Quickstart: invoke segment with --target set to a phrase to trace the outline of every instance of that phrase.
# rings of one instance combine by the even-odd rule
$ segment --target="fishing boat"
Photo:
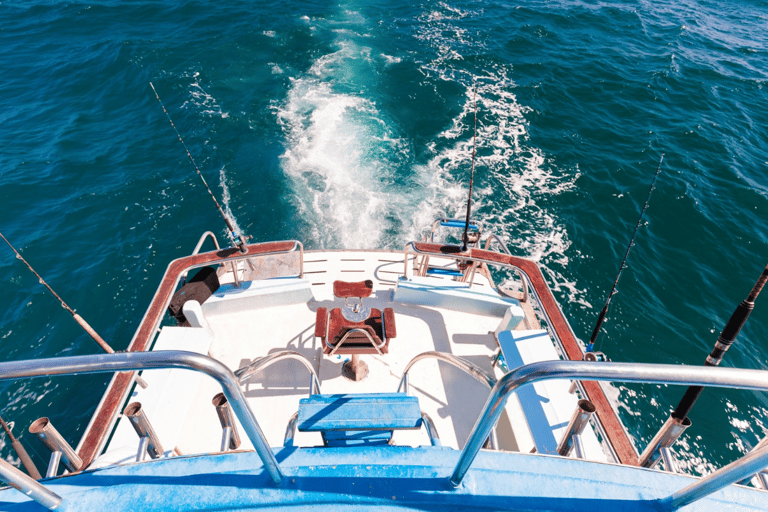
[[[649,446],[638,447],[621,423],[606,388],[607,382],[643,382],[768,390],[768,372],[727,368],[617,363],[585,351],[561,311],[537,263],[513,255],[496,235],[483,233],[481,223],[473,221],[463,244],[441,243],[439,234],[466,226],[463,220],[438,219],[421,240],[404,242],[402,250],[305,250],[300,240],[278,241],[221,248],[214,234],[206,231],[192,253],[170,263],[126,352],[0,363],[0,376],[3,380],[88,373],[114,374],[79,443],[74,447],[55,430],[56,410],[28,427],[52,452],[45,476],[37,481],[5,461],[0,461],[5,488],[0,493],[2,510],[157,510],[344,509],[667,510],[767,510],[766,477],[759,472],[768,465],[768,444],[763,443],[742,458],[703,477],[683,474],[675,461],[673,441],[686,426],[685,421],[670,421]],[[199,252],[205,243],[216,245],[214,250]]]

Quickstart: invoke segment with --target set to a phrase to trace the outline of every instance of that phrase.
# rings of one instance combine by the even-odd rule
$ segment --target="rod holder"
[[[29,432],[35,435],[53,452],[61,452],[61,456],[60,460],[69,472],[78,472],[83,466],[83,462],[72,447],[66,442],[60,434],[53,426],[48,417],[41,417],[33,422],[29,428]]]
[[[240,437],[237,429],[232,411],[226,398],[222,392],[213,397],[212,402],[216,410],[223,431],[222,438],[222,451],[237,449],[241,443]]]
[[[165,453],[157,435],[151,425],[144,411],[140,402],[132,402],[124,409],[123,414],[127,417],[134,428],[139,438],[148,438],[147,451],[151,458],[155,459],[160,457]]]
[[[567,457],[576,446],[577,454],[579,458],[583,458],[583,451],[580,444],[580,436],[596,409],[591,401],[582,399],[578,401],[578,405],[558,446],[557,451],[559,455]]]
[[[638,464],[641,467],[652,468],[657,465],[662,456],[661,451],[662,448],[670,448],[691,424],[690,419],[686,417],[680,420],[671,415],[649,444],[640,457]]]

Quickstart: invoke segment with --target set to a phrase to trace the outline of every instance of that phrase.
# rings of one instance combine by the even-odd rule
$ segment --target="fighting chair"
[[[353,357],[342,366],[342,374],[353,381],[362,380],[368,373],[367,364],[358,358],[363,354],[388,354],[389,339],[397,337],[393,308],[385,308],[383,312],[376,308],[364,307],[363,300],[371,295],[373,286],[371,279],[360,282],[335,281],[333,285],[334,295],[345,300],[344,308],[333,308],[329,313],[327,308],[318,308],[316,316],[315,336],[322,340],[323,352],[327,355],[348,354]]]

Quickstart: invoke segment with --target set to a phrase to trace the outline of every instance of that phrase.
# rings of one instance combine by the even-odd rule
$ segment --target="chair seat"
[[[315,336],[322,338],[324,354],[330,354],[346,334],[353,330],[358,329],[366,331],[370,337],[361,332],[354,332],[349,335],[341,346],[334,352],[340,354],[379,354],[378,350],[372,345],[371,338],[383,354],[388,353],[389,339],[396,337],[396,330],[393,309],[385,308],[384,312],[376,308],[372,308],[369,317],[361,322],[355,322],[348,320],[343,316],[340,308],[331,309],[329,316],[326,308],[318,308],[317,314]]]

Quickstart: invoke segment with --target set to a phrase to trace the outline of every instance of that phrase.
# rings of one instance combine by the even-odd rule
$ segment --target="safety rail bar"
[[[405,394],[409,394],[409,372],[412,366],[419,361],[426,359],[436,359],[447,363],[459,369],[485,385],[492,390],[497,381],[494,377],[479,366],[465,359],[455,355],[436,351],[429,351],[417,355],[408,363],[404,371],[397,389],[398,394],[402,390]],[[490,446],[493,450],[498,448],[498,444],[495,426],[487,437],[490,442]]]
[[[175,290],[182,278],[191,270],[210,265],[225,264],[251,258],[294,252],[298,249],[300,253],[300,272],[298,277],[303,277],[304,248],[301,242],[295,240],[268,242],[247,245],[245,254],[237,248],[230,248],[191,255],[174,260],[169,264],[149,306],[127,349],[130,352],[140,352],[148,349],[152,340],[159,330],[161,322],[165,315]],[[124,404],[133,381],[134,372],[125,372],[115,375],[110,383],[86,429],[77,448],[78,453],[83,460],[86,467],[92,462],[96,455],[106,444],[109,432],[116,422],[119,413],[118,408]],[[97,432],[95,426],[100,426]]]
[[[502,376],[494,386],[463,449],[449,482],[454,486],[460,485],[480,449],[502,413],[508,397],[522,386],[546,380],[561,379],[572,379],[596,381],[611,381],[722,387],[760,391],[768,391],[768,371],[713,367],[701,367],[632,363],[573,361],[545,361],[522,366]],[[659,501],[660,505],[673,510],[686,505],[754,474],[768,465],[768,446],[759,450],[751,452],[736,461]]]
[[[210,231],[206,231],[200,238],[193,251],[191,254],[194,255],[198,254],[202,246],[206,239],[206,238],[211,237],[217,250],[221,249],[217,239],[214,233]]]
[[[549,333],[562,354],[569,360],[581,360],[585,357],[582,347],[577,343],[575,335],[553,295],[536,263],[527,259],[486,250],[472,249],[462,252],[459,246],[410,242],[404,247],[404,277],[407,278],[408,259],[409,251],[417,254],[439,256],[483,263],[511,270],[521,276],[526,293],[525,300],[532,297],[539,311],[549,328]],[[578,382],[577,385],[583,397],[592,401],[596,406],[595,425],[603,439],[608,441],[604,444],[616,462],[632,465],[637,465],[637,453],[605,394],[596,382]]]
[[[433,223],[429,238],[425,234],[424,241],[428,239],[432,242],[434,242],[434,236],[438,226],[439,225],[450,227],[459,227],[463,228],[467,220],[450,218],[438,218]],[[478,222],[470,219],[469,227],[479,232],[482,232],[482,225]]]
[[[281,350],[257,359],[246,366],[240,368],[233,373],[237,378],[239,383],[243,384],[247,379],[265,369],[273,364],[286,359],[293,359],[302,363],[310,371],[310,395],[320,393],[319,380],[314,367],[311,363],[305,356],[298,352],[289,350]]]
[[[61,375],[106,373],[154,369],[183,368],[207,374],[219,383],[227,399],[270,476],[275,484],[280,484],[283,478],[279,465],[252,411],[249,407],[237,379],[231,370],[215,359],[204,355],[183,351],[153,351],[133,353],[129,352],[6,362],[0,363],[0,381],[27,378]]]

